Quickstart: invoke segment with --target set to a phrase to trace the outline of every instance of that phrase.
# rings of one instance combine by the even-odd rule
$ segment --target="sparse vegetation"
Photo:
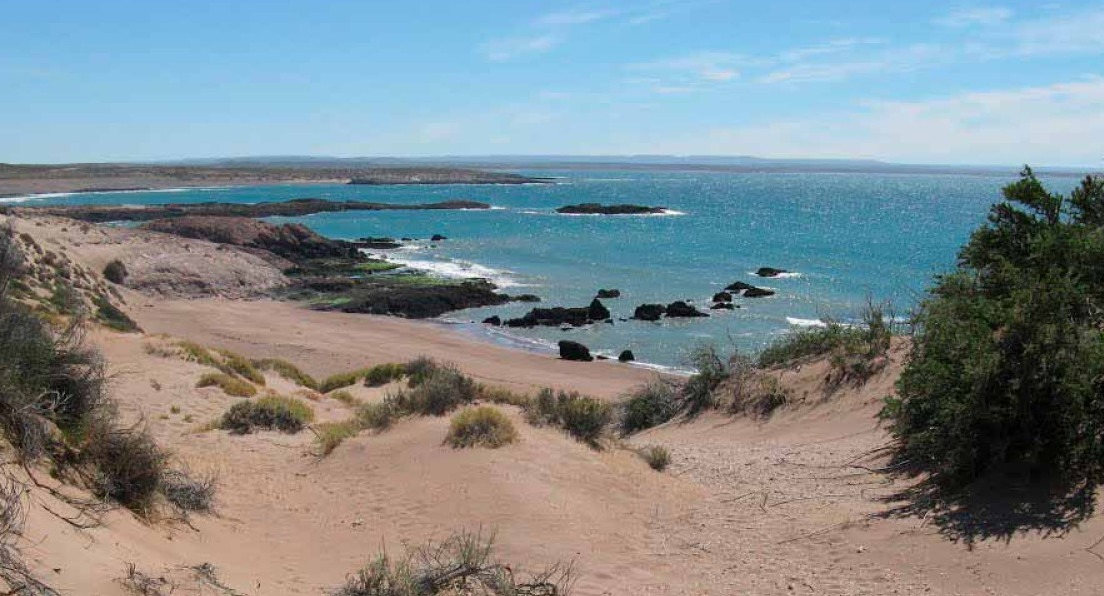
[[[265,386],[265,379],[262,373],[245,357],[231,351],[223,349],[215,350],[221,357],[220,369],[229,374],[235,374],[257,385]]]
[[[382,402],[365,404],[358,409],[357,418],[363,428],[378,431],[383,431],[389,429],[399,415],[389,399]]]
[[[638,452],[641,458],[654,470],[661,472],[665,470],[670,465],[671,458],[669,450],[661,446],[650,446],[643,449]]]
[[[235,434],[249,434],[258,429],[267,430],[277,430],[291,434],[299,432],[314,419],[314,413],[310,405],[300,400],[283,396],[269,395],[253,401],[242,401],[234,404],[223,416],[220,422],[220,428]]]
[[[386,363],[373,366],[366,371],[364,375],[364,382],[367,387],[375,387],[382,386],[394,381],[401,379],[405,373],[405,365],[396,363]]]
[[[493,536],[485,536],[481,533],[459,532],[438,543],[429,542],[422,546],[408,550],[403,557],[394,560],[384,552],[348,579],[344,586],[333,592],[334,596],[426,596],[462,594],[489,596],[567,596],[573,584],[573,570],[571,565],[556,564],[547,570],[524,579],[510,566],[493,560]]]
[[[204,373],[196,384],[197,388],[216,386],[228,395],[239,397],[251,397],[257,394],[257,388],[250,383],[242,379],[221,372],[219,373]]]
[[[90,431],[83,454],[86,461],[94,466],[96,473],[93,489],[103,498],[110,498],[139,513],[146,513],[151,509],[153,501],[167,468],[168,454],[160,448],[145,428],[114,428],[104,422],[97,421]]]
[[[109,328],[116,331],[128,333],[132,332],[136,332],[141,330],[137,323],[124,312],[113,304],[105,297],[101,295],[95,295],[92,299],[93,303],[96,308],[96,316],[99,321]]]
[[[454,448],[482,447],[495,449],[517,441],[518,433],[511,420],[500,410],[491,406],[481,406],[463,410],[455,415],[450,422],[450,427],[445,442]]]
[[[355,385],[366,373],[367,369],[360,369],[358,370],[332,375],[323,380],[319,385],[318,390],[324,394],[339,389]]]
[[[573,392],[556,391],[546,388],[541,390],[525,409],[526,418],[529,423],[538,426],[555,426],[566,431],[578,440],[594,447],[599,446],[599,441],[612,421],[613,415],[612,407],[609,403]]]
[[[388,398],[396,410],[404,414],[443,416],[460,406],[472,403],[477,398],[477,387],[475,382],[451,365],[439,365],[435,363],[423,375],[418,377],[418,383],[414,384],[414,377],[410,378],[411,388],[398,391]]]
[[[1069,197],[1048,192],[1030,169],[1025,168],[1019,181],[1004,188],[1005,201],[991,207],[988,223],[977,229],[959,254],[958,270],[937,278],[917,314],[913,350],[897,386],[897,397],[888,400],[884,413],[899,444],[898,463],[931,473],[942,485],[957,487],[994,470],[1017,470],[1048,481],[1095,485],[1104,469],[1104,333],[1104,316],[1099,305],[1104,286],[1104,178],[1087,177]]]
[[[360,401],[349,392],[344,390],[337,390],[328,396],[342,403],[348,407],[353,407],[359,405]]]
[[[358,434],[363,428],[358,420],[356,418],[339,422],[329,422],[316,425],[312,427],[316,435],[316,439],[319,445],[322,457],[328,455],[335,449],[345,440]]]
[[[271,370],[275,372],[283,378],[305,388],[317,390],[319,385],[314,378],[289,361],[281,359],[271,358],[252,361],[253,366],[260,370]]]
[[[185,470],[167,470],[160,479],[159,490],[172,505],[185,512],[207,512],[211,510],[217,489],[217,477],[212,474],[197,476]]]

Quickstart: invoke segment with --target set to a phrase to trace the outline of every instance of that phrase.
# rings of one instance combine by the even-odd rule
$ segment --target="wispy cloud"
[[[626,67],[630,70],[649,74],[650,76],[629,80],[649,84],[655,92],[669,94],[673,92],[682,93],[691,91],[700,85],[723,83],[737,79],[740,75],[740,67],[747,62],[748,58],[740,54],[725,52],[697,52],[648,62],[633,64]]]
[[[785,62],[797,62],[811,58],[845,52],[860,46],[882,44],[882,40],[874,38],[845,38],[828,41],[822,44],[788,50],[780,53],[780,59]]]
[[[558,45],[562,40],[558,35],[548,33],[527,37],[517,37],[493,40],[481,45],[480,51],[486,59],[497,62],[508,61],[522,55],[540,53],[547,51]]]
[[[696,131],[684,139],[655,150],[676,153],[703,152],[721,154],[755,153],[779,157],[872,157],[908,162],[1000,164],[1016,165],[1021,163],[1087,165],[1100,163],[1099,146],[1070,140],[1104,138],[1104,77],[1092,77],[1050,85],[964,93],[922,101],[863,101],[852,111],[822,114],[814,118]]]
[[[537,25],[548,26],[566,26],[584,24],[606,19],[617,15],[618,11],[608,10],[593,10],[577,9],[554,12],[543,15],[534,20]]]
[[[756,80],[762,83],[796,83],[837,81],[855,76],[910,71],[937,66],[946,63],[951,57],[951,53],[943,46],[932,44],[915,44],[905,47],[893,48],[836,61],[802,62],[786,65],[771,71]]]
[[[959,9],[936,19],[935,23],[946,27],[961,28],[975,26],[991,26],[1006,23],[1013,15],[1013,11],[1006,7],[992,6],[994,7],[976,7]]]

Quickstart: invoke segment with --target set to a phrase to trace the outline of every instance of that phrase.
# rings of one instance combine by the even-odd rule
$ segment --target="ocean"
[[[564,171],[530,173],[557,178],[555,184],[508,186],[479,185],[401,186],[301,185],[50,195],[28,200],[25,204],[126,204],[275,201],[306,197],[403,203],[466,199],[491,203],[493,210],[326,213],[294,218],[269,218],[274,223],[297,221],[330,238],[352,239],[371,235],[422,239],[400,250],[371,252],[444,277],[486,277],[508,292],[540,295],[544,306],[587,306],[599,288],[620,289],[621,298],[602,301],[613,313],[614,323],[563,331],[557,328],[495,329],[478,324],[485,316],[518,317],[535,305],[521,303],[449,313],[443,320],[478,337],[529,349],[552,350],[559,339],[573,339],[608,357],[630,348],[643,364],[680,368],[695,345],[706,344],[753,353],[795,326],[812,324],[823,317],[853,319],[868,299],[891,302],[899,316],[907,316],[935,274],[953,269],[957,252],[1014,176],[788,173],[716,173]],[[670,208],[667,215],[629,216],[559,215],[554,208],[583,202],[640,204]],[[657,323],[626,320],[640,303],[669,303],[684,299],[710,314],[710,318],[665,320]],[[708,311],[711,296],[736,280],[776,290],[773,297],[735,300],[742,308],[732,311]],[[1051,190],[1067,193],[1079,182],[1074,177],[1043,179]],[[792,272],[779,278],[759,279],[752,272],[765,265]],[[433,234],[446,235],[447,241],[428,242]]]

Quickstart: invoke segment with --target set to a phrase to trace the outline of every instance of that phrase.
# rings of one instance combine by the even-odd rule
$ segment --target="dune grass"
[[[609,403],[574,392],[556,391],[546,388],[541,390],[525,409],[526,420],[531,424],[537,426],[554,426],[562,429],[578,440],[594,447],[598,447],[601,438],[613,420],[613,409]]]
[[[251,397],[256,395],[257,391],[256,387],[245,380],[220,372],[218,373],[205,373],[199,380],[196,385],[197,388],[216,386],[229,395],[239,397]]]
[[[318,389],[318,382],[310,375],[301,370],[298,366],[284,359],[272,358],[252,360],[252,365],[259,370],[270,370],[276,373],[281,377],[301,387],[316,390]]]
[[[251,401],[243,401],[236,403],[225,413],[220,422],[220,428],[236,434],[248,434],[257,429],[273,429],[288,433],[297,433],[314,420],[314,412],[310,405],[298,399],[273,394]]]
[[[495,449],[515,442],[518,438],[518,433],[511,420],[500,410],[491,406],[481,406],[463,410],[455,415],[450,422],[450,427],[444,442],[455,448],[466,448],[481,447]]]

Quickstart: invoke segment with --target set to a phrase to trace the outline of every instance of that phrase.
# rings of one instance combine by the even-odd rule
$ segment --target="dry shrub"
[[[213,474],[209,474],[197,476],[186,470],[168,470],[161,476],[160,491],[172,505],[185,512],[207,512],[211,510],[217,489],[217,477]]]
[[[84,460],[93,465],[96,471],[93,489],[99,497],[111,499],[140,514],[147,513],[151,508],[162,478],[167,468],[168,454],[158,446],[146,429],[141,427],[123,428],[113,428],[105,422],[96,422],[91,428],[83,455]]]
[[[489,406],[481,406],[464,410],[455,415],[450,422],[450,426],[445,442],[454,448],[485,447],[495,449],[517,441],[518,433],[512,422],[506,415],[496,408]]]
[[[388,398],[396,409],[403,414],[412,414],[442,416],[462,405],[471,404],[477,397],[477,388],[475,382],[451,365],[436,365],[415,382],[415,377],[410,377],[411,389],[398,392]]]
[[[283,378],[305,388],[317,390],[319,385],[316,380],[310,375],[301,370],[298,366],[286,360],[272,358],[251,361],[254,367],[261,370],[271,370],[275,372]]]
[[[664,471],[670,463],[671,459],[669,450],[661,446],[649,446],[638,452],[641,458],[648,463],[652,469],[660,472]]]
[[[124,264],[117,259],[108,263],[103,270],[103,276],[109,281],[116,284],[124,284],[128,273]]]
[[[613,415],[612,407],[609,403],[573,392],[555,391],[545,388],[528,405],[525,410],[527,422],[536,426],[548,425],[562,428],[578,440],[594,447],[599,446],[599,441],[612,421]]]
[[[235,404],[223,415],[219,427],[235,434],[248,434],[257,429],[278,430],[287,433],[297,433],[313,420],[315,414],[309,404],[293,398],[275,395],[269,395],[253,401],[242,401]]]
[[[316,425],[313,427],[320,450],[320,455],[323,457],[330,454],[345,440],[357,435],[363,428],[358,420],[354,419],[338,422],[329,422]]]
[[[519,580],[511,566],[493,560],[493,535],[485,536],[480,532],[459,532],[438,543],[428,542],[422,546],[408,550],[402,558],[392,559],[385,551],[347,580],[344,586],[333,592],[333,596],[425,596],[465,594],[487,596],[567,596],[573,584],[573,570],[571,565],[556,564],[545,571]]]
[[[401,379],[405,373],[405,366],[400,363],[386,363],[373,366],[364,373],[364,384],[369,387],[375,387],[382,386],[394,381]]]

